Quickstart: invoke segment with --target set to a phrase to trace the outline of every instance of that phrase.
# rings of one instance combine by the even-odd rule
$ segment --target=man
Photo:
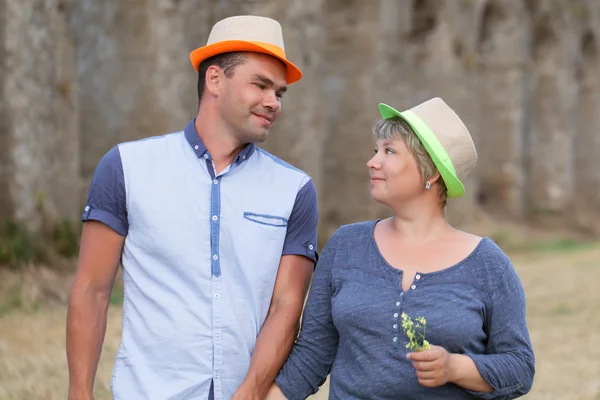
[[[310,177],[254,145],[265,140],[281,109],[281,99],[290,84],[302,78],[299,69],[286,59],[280,24],[270,18],[239,16],[220,21],[213,27],[207,45],[193,51],[189,57],[199,74],[198,93],[200,104],[196,117],[181,132],[118,145],[103,156],[93,178],[82,218],[84,222],[77,271],[71,294],[67,322],[67,350],[70,378],[69,399],[90,399],[105,332],[108,303],[120,260],[122,264],[125,290],[122,337],[110,384],[115,399],[262,399],[294,344],[299,327],[299,319],[317,255],[317,209],[315,187]]]

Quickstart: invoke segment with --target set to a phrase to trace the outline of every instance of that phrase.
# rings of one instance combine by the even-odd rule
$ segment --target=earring
[[[431,187],[431,183],[428,181],[427,180],[425,187],[426,190],[429,190]]]

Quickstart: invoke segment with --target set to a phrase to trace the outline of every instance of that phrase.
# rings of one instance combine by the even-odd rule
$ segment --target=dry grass
[[[537,371],[534,387],[526,399],[600,400],[600,297],[597,284],[600,280],[600,247],[574,249],[567,245],[549,247],[511,256],[522,279],[528,298],[528,319],[537,359]],[[67,374],[65,351],[65,306],[42,305],[35,310],[13,312],[0,318],[0,400],[66,399]],[[108,385],[113,361],[119,341],[121,312],[119,306],[113,306],[110,310],[107,336],[96,384],[96,400],[110,399]],[[326,386],[313,400],[326,399]]]

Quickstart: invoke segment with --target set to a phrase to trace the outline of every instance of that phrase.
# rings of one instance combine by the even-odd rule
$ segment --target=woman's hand
[[[438,387],[452,381],[452,359],[452,355],[446,351],[443,347],[431,345],[429,350],[417,352],[412,352],[407,354],[407,358],[412,361],[412,364],[416,371],[419,383],[423,386],[430,387]]]

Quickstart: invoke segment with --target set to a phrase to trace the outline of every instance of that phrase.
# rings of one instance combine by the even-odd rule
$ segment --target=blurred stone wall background
[[[205,43],[212,24],[223,17],[239,14],[255,14],[273,17],[282,23],[288,56],[304,71],[304,78],[286,94],[283,113],[264,147],[313,176],[319,193],[321,238],[325,240],[338,225],[386,215],[386,211],[369,199],[367,161],[372,153],[371,127],[378,119],[377,104],[382,101],[404,109],[438,95],[455,109],[470,128],[479,151],[479,164],[470,176],[466,197],[450,202],[448,214],[454,224],[467,224],[480,210],[501,218],[582,228],[597,228],[600,205],[600,68],[598,56],[600,32],[600,1],[590,0],[119,0],[0,0],[0,220],[22,220],[35,229],[40,217],[38,202],[55,218],[77,221],[95,166],[106,151],[120,142],[181,130],[196,112],[196,75],[189,62],[189,51]]]

